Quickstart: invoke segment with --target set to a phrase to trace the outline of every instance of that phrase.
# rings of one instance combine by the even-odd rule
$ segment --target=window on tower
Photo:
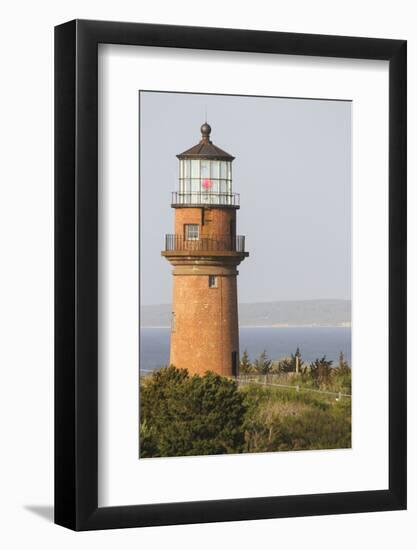
[[[217,277],[214,275],[209,275],[209,276],[208,282],[209,288],[217,288]]]
[[[186,224],[185,227],[185,240],[199,240],[199,225],[197,224]]]

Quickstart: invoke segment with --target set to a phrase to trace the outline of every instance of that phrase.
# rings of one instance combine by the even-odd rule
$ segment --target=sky
[[[233,162],[233,192],[240,193],[240,209],[237,213],[237,233],[246,236],[246,249],[250,255],[239,265],[238,300],[243,303],[285,300],[351,299],[351,101],[342,101],[193,94],[141,91],[139,120],[140,134],[140,251],[141,305],[170,303],[172,295],[171,266],[160,254],[164,246],[164,234],[173,232],[174,211],[171,207],[171,192],[178,189],[178,154],[199,142],[201,124],[206,120],[212,126],[211,138],[213,143],[237,158]]]

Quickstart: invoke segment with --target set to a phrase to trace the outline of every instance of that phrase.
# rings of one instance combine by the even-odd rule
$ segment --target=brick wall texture
[[[186,368],[191,373],[203,374],[207,371],[212,371],[225,376],[233,376],[233,352],[235,356],[235,364],[239,365],[239,344],[237,294],[237,266],[241,258],[210,257],[210,253],[205,255],[182,258],[180,264],[168,258],[175,266],[173,273],[173,294],[170,363],[179,368]],[[184,235],[184,224],[198,224],[200,229],[200,237],[218,238],[230,235],[230,231],[235,231],[236,210],[227,208],[176,208],[175,219],[175,234]],[[209,275],[216,276],[216,288],[209,288]]]

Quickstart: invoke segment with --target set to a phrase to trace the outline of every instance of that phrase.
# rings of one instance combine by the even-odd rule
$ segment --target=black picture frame
[[[406,41],[214,28],[206,28],[98,21],[74,20],[55,27],[55,523],[76,530],[86,530],[257,519],[406,509]],[[98,288],[98,45],[103,43],[328,57],[385,60],[389,61],[389,488],[385,490],[236,499],[98,508],[98,348]]]

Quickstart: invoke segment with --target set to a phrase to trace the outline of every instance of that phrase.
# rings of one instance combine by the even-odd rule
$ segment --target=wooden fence
[[[336,396],[336,399],[341,399],[342,397],[351,398],[351,395],[340,392],[334,392],[301,386],[298,384],[283,384],[277,383],[273,381],[273,375],[253,376],[244,376],[240,375],[236,380],[238,384],[256,384],[264,386],[276,387],[290,389],[297,391],[308,391],[335,396]]]

